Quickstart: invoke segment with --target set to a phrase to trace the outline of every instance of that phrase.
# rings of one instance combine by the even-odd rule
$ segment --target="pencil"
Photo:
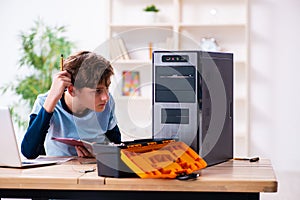
[[[61,54],[60,63],[60,71],[63,71],[63,63],[64,61],[63,54]]]
[[[251,162],[255,162],[259,161],[259,157],[255,157],[251,158],[234,158],[234,160],[247,160]]]
[[[151,61],[152,57],[152,42],[149,42],[149,58]]]

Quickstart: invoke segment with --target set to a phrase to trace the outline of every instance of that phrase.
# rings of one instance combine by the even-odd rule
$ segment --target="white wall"
[[[276,1],[278,0],[251,0],[251,110],[251,118],[250,153],[261,157],[270,158],[274,166],[279,183],[279,191],[276,195],[270,194],[264,194],[262,199],[278,200],[293,199],[299,199],[300,193],[299,187],[300,183],[300,158],[299,154],[300,150],[300,119],[299,115],[300,111],[300,84],[299,80],[300,67],[299,63],[300,53],[300,28],[299,24],[300,16],[300,1],[296,0]]]
[[[108,13],[105,5],[105,1],[93,0],[77,1],[79,0],[49,0],[45,1],[33,0],[28,0],[24,1],[20,0],[1,0],[0,5],[0,23],[1,27],[0,36],[0,50],[1,64],[0,68],[2,72],[0,75],[0,86],[15,79],[17,75],[22,74],[24,70],[18,69],[18,60],[20,56],[19,50],[21,41],[19,37],[20,31],[28,31],[34,24],[34,20],[37,20],[39,16],[49,26],[63,25],[67,27],[67,37],[77,45],[75,50],[90,50],[92,51],[107,38],[107,25],[106,25]],[[0,97],[0,105],[9,105],[12,98],[5,95]]]
[[[297,200],[300,195],[299,187],[300,183],[300,156],[296,153],[300,152],[300,122],[299,118],[300,88],[299,78],[300,68],[297,59],[300,55],[300,28],[299,24],[300,14],[300,1],[296,0],[279,1],[275,0],[250,0],[251,10],[251,99],[251,121],[250,154],[271,159],[273,163],[279,182],[279,192],[275,194],[263,194],[261,200]],[[51,0],[46,1],[32,0],[0,0],[0,42],[1,46],[0,50],[1,60],[0,86],[14,79],[22,70],[18,69],[17,63],[19,56],[19,44],[18,35],[20,30],[28,30],[33,24],[33,20],[40,16],[48,25],[67,25],[69,38],[77,43],[77,49],[93,50],[106,39],[106,24],[107,14],[104,1],[96,0],[81,1],[77,0]],[[1,95],[0,100],[0,105],[8,105],[13,97],[9,95]]]

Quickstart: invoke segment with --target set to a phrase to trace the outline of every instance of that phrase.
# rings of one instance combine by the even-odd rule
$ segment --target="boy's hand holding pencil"
[[[45,101],[44,105],[44,109],[48,112],[53,112],[55,107],[57,103],[60,99],[65,91],[66,88],[72,85],[71,80],[71,74],[69,73],[65,70],[63,70],[63,55],[61,55],[60,62],[60,72],[54,75],[52,82],[51,89],[50,87],[49,93]]]

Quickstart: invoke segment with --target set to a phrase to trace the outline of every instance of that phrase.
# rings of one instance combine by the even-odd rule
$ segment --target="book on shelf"
[[[109,43],[110,45],[110,58],[114,60],[120,59],[123,60],[129,60],[130,58],[127,49],[123,40],[121,37],[114,37],[116,38],[111,38]]]
[[[122,55],[125,60],[129,60],[130,58],[126,47],[123,39],[122,38],[118,38],[118,41],[121,49]]]

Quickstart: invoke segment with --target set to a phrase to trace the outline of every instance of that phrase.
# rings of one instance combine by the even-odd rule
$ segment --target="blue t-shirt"
[[[35,102],[30,116],[36,116],[37,120],[33,120],[41,122],[32,122],[29,127],[23,141],[27,139],[27,144],[29,144],[30,137],[25,138],[27,134],[32,134],[31,139],[34,137],[40,138],[36,140],[45,139],[44,147],[45,146],[46,155],[53,156],[70,156],[77,155],[75,148],[72,146],[64,144],[60,142],[55,141],[50,138],[54,137],[61,137],[79,139],[100,143],[107,139],[106,138],[105,133],[109,130],[113,129],[117,124],[115,113],[114,115],[115,107],[113,98],[109,93],[109,100],[103,112],[97,112],[90,110],[82,117],[78,117],[71,114],[70,111],[68,113],[63,97],[56,105],[53,113],[48,113],[44,110],[43,105],[48,94],[49,93],[45,93],[38,96]],[[38,127],[38,131],[42,132],[39,134],[44,134],[44,138],[36,133],[37,131],[34,127]],[[41,126],[40,123],[46,123]],[[31,157],[30,155],[25,157]],[[45,129],[47,129],[46,134]],[[24,146],[26,143],[24,141]]]

